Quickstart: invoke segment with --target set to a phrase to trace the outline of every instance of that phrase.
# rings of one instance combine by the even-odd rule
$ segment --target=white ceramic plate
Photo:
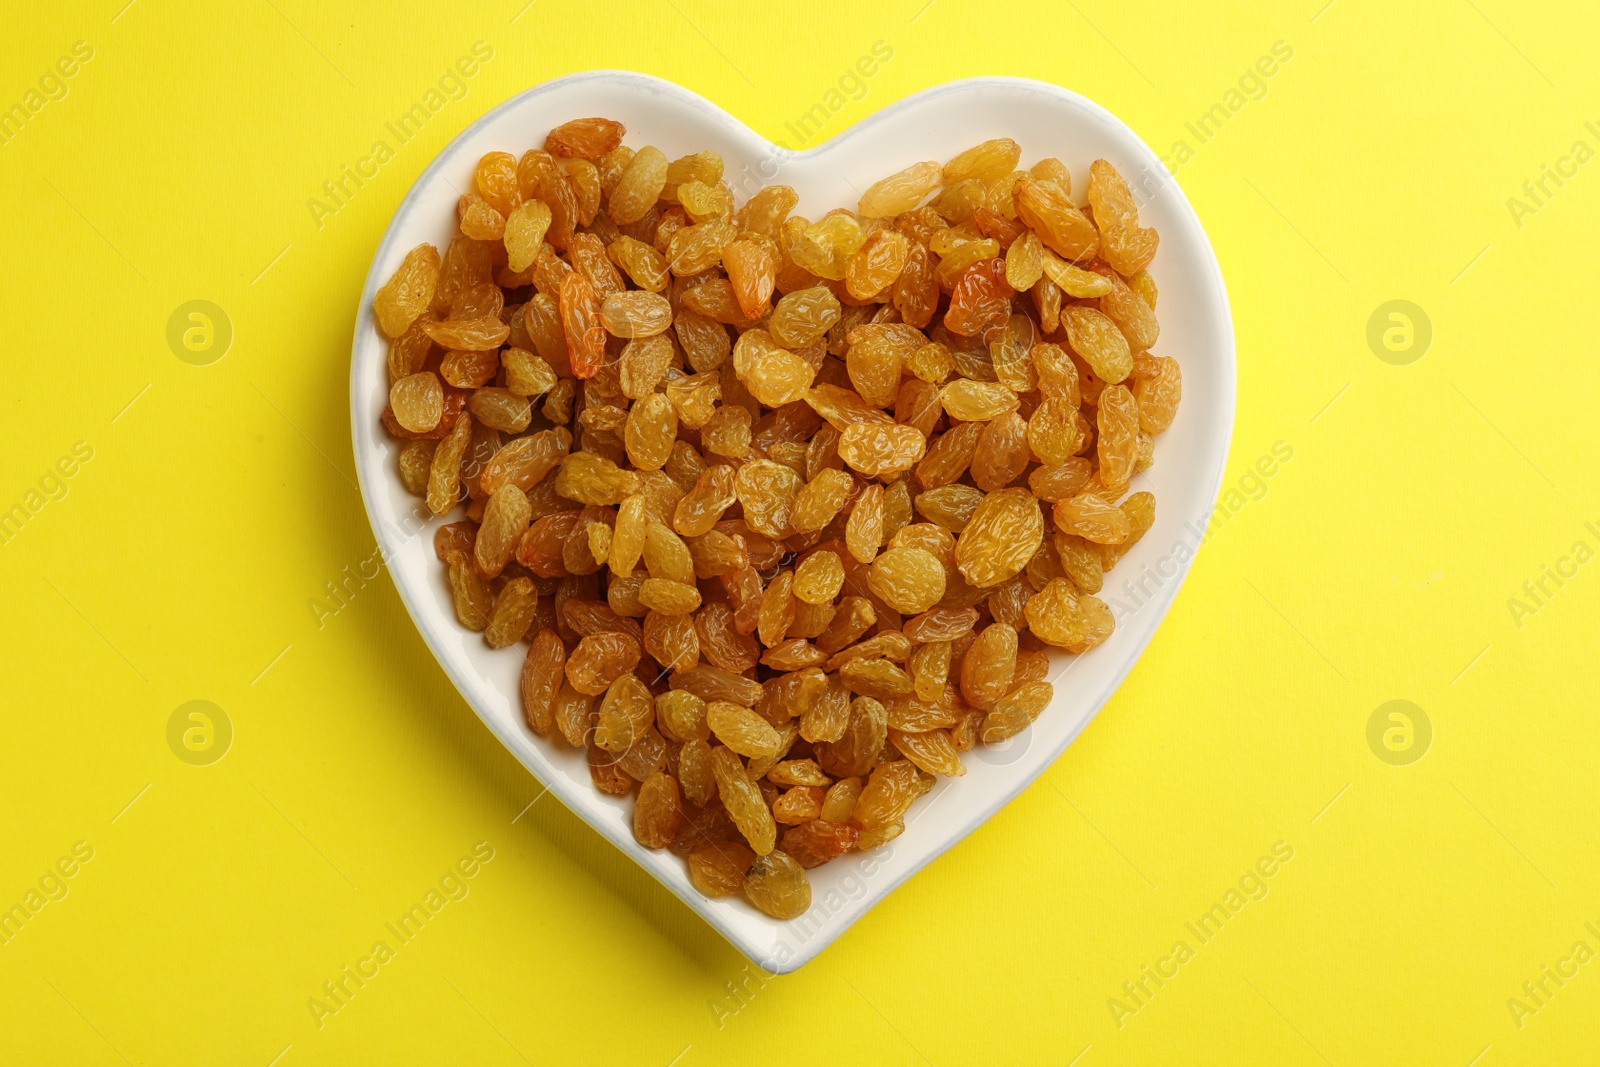
[[[771,144],[726,112],[676,84],[636,73],[605,71],[571,75],[524,92],[485,115],[454,140],[422,174],[402,203],[377,250],[360,299],[353,346],[351,409],[354,453],[367,512],[400,593],[424,639],[461,694],[505,746],[566,805],[637,862],[767,972],[787,973],[807,962],[896,887],[987,820],[1054,761],[1108,699],[1147,646],[1187,572],[1218,491],[1231,433],[1235,396],[1234,340],[1224,283],[1203,228],[1181,191],[1151,150],[1123,123],[1089,100],[1054,85],[1012,78],[975,78],[943,85],[907,98],[814,148],[795,154]],[[833,207],[854,205],[867,184],[919,160],[944,160],[981,140],[1006,134],[1024,145],[1023,165],[1050,154],[1068,163],[1080,203],[1090,161],[1106,157],[1128,178],[1142,204],[1141,222],[1158,228],[1162,241],[1150,272],[1159,284],[1160,352],[1180,360],[1185,394],[1174,425],[1157,441],[1155,466],[1134,481],[1158,497],[1156,525],[1118,566],[1104,593],[1119,619],[1115,634],[1102,646],[1081,657],[1060,656],[1051,669],[1057,696],[1031,729],[998,749],[980,746],[965,756],[967,775],[940,783],[915,805],[902,837],[870,853],[848,856],[812,871],[813,910],[787,923],[767,918],[740,899],[706,900],[691,886],[681,857],[639,847],[631,833],[631,803],[595,791],[582,755],[531,734],[519,709],[518,682],[525,646],[496,651],[457,624],[431,539],[437,524],[397,480],[397,445],[378,426],[387,397],[386,344],[371,315],[373,296],[411,247],[426,240],[443,250],[454,228],[455,204],[482,153],[539,146],[552,125],[593,114],[625,122],[629,145],[656,144],[671,158],[708,147],[723,154],[726,179],[741,202],[763,185],[781,182],[799,190],[799,213],[815,218]]]

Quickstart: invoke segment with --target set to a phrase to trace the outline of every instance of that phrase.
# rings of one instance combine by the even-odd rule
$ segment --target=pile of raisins
[[[737,206],[714,151],[669,161],[656,147],[625,148],[621,123],[590,117],[556,127],[539,150],[482,157],[447,251],[417,246],[375,298],[376,321],[389,340],[390,401],[381,422],[400,441],[399,477],[438,517],[465,510],[435,536],[459,621],[497,649],[527,643],[520,695],[530,730],[585,752],[596,789],[633,800],[638,842],[686,856],[692,882],[708,896],[739,895],[780,920],[810,908],[809,867],[892,840],[936,777],[964,774],[961,752],[1022,732],[1051,702],[1047,646],[1079,654],[1106,640],[1115,623],[1099,592],[1104,574],[1154,523],[1154,497],[1127,489],[1175,415],[1182,385],[1176,361],[1155,355],[1157,290],[1146,269],[1158,246],[1122,177],[1103,159],[1089,167],[1085,206],[1074,202],[1069,169],[1051,157],[1019,170],[1019,144],[994,138],[941,164],[920,162],[871,186],[854,210],[835,209],[814,222],[794,214],[796,191],[771,185]]]

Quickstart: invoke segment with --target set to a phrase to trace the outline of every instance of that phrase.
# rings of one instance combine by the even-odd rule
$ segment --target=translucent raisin
[[[921,795],[921,785],[915,764],[905,760],[897,760],[874,767],[852,813],[851,822],[864,831],[879,829],[900,822],[914,800]]]
[[[629,410],[624,429],[623,439],[629,461],[640,470],[648,471],[659,470],[670,456],[678,428],[677,416],[666,396],[653,393],[636,402]]]
[[[847,264],[846,283],[850,295],[859,300],[871,300],[893,285],[904,269],[909,253],[910,243],[905,236],[892,230],[880,230],[869,237]]]
[[[937,558],[925,550],[916,548],[889,548],[872,562],[868,583],[872,592],[902,614],[917,614],[934,606],[944,596],[946,581],[945,569]]]
[[[1164,432],[1171,424],[1181,398],[1181,370],[1176,360],[1166,357],[1141,356],[1135,359],[1135,378],[1134,395],[1137,400],[1140,426],[1146,433],[1157,434]]]
[[[1139,427],[1139,409],[1132,393],[1124,385],[1111,385],[1102,392],[1097,411],[1097,433],[1096,438],[1101,480],[1108,487],[1125,486],[1132,475],[1137,454],[1137,438]]]
[[[639,602],[647,609],[669,615],[685,615],[699,607],[702,601],[701,595],[694,585],[665,579],[647,578],[640,585],[638,595]]]
[[[634,290],[611,294],[605,298],[600,311],[600,319],[608,333],[616,337],[631,338],[651,337],[665,332],[672,323],[672,309],[667,300],[659,295],[640,290]]]
[[[1110,384],[1121,382],[1133,371],[1133,357],[1127,341],[1114,322],[1102,313],[1091,308],[1072,307],[1062,310],[1062,323],[1074,352],[1084,360],[1099,378]]]
[[[966,422],[986,421],[1019,407],[1018,395],[1009,388],[996,382],[975,381],[963,378],[942,387],[941,402],[950,418]]]
[[[450,433],[441,441],[435,451],[427,487],[427,504],[434,515],[444,515],[454,508],[459,499],[461,482],[461,464],[472,435],[472,417],[463,411],[458,417]]]
[[[444,413],[444,390],[438,376],[430,371],[422,371],[399,379],[390,387],[390,406],[395,418],[405,429],[418,433],[431,432],[439,423]]]
[[[483,631],[488,624],[493,605],[493,593],[487,581],[477,570],[470,558],[461,552],[452,552],[446,561],[448,567],[447,574],[456,616],[461,625],[472,631]]]
[[[791,349],[802,348],[819,338],[840,318],[841,311],[838,299],[828,288],[818,286],[789,293],[779,300],[768,321],[768,329],[779,343]]]
[[[943,180],[948,186],[970,179],[991,181],[1012,173],[1021,155],[1021,146],[1011,138],[995,138],[983,142],[956,155],[943,167]]]
[[[926,196],[939,187],[942,169],[937,162],[918,163],[874,183],[861,197],[858,206],[858,213],[865,218],[888,218],[910,210],[918,206]]]
[[[791,523],[795,532],[804,533],[820,530],[837,516],[845,503],[854,485],[853,479],[842,470],[825,469],[820,471],[797,493]]]
[[[942,322],[951,332],[965,336],[975,336],[1009,317],[1014,292],[1007,281],[1005,261],[996,257],[972,263],[960,275],[950,296],[950,304]]]
[[[670,775],[658,772],[645,779],[635,801],[633,824],[635,839],[647,848],[657,849],[666,847],[677,835],[681,823],[678,782]]]
[[[728,245],[723,251],[723,265],[740,309],[746,319],[759,319],[769,307],[780,263],[777,246],[770,238],[762,235],[746,235]]]
[[[780,745],[780,735],[768,722],[749,709],[727,701],[713,701],[706,706],[706,721],[712,733],[721,742],[740,755],[752,758],[768,757],[776,753]]]
[[[566,679],[578,693],[597,695],[603,692],[620,677],[633,669],[638,662],[640,654],[639,642],[626,635],[617,633],[599,633],[584,637],[572,651],[565,664]]]
[[[844,429],[839,442],[839,456],[852,468],[871,477],[889,476],[908,470],[924,457],[927,440],[917,427],[901,424],[855,423]]]
[[[1042,543],[1044,531],[1043,518],[1037,500],[1028,489],[1014,488],[991,493],[982,500],[961,533],[956,545],[956,564],[963,576],[976,587],[985,588],[997,585],[1021,571]]]
[[[1099,237],[1094,226],[1072,202],[1067,194],[1053,182],[1027,176],[1017,180],[1013,193],[1018,217],[1034,231],[1046,247],[1069,260],[1081,259],[1092,254],[1098,249]]]
[[[640,482],[638,473],[619,468],[615,463],[603,456],[587,452],[573,452],[562,458],[555,482],[555,490],[559,495],[584,504],[602,506],[619,504],[638,489]]]
[[[789,467],[769,460],[755,460],[740,466],[735,481],[735,493],[745,512],[745,522],[755,531],[772,538],[787,537],[796,499],[803,483],[798,473]]]
[[[429,244],[420,244],[408,252],[395,272],[376,294],[374,300],[374,313],[380,327],[388,337],[397,338],[404,334],[415,319],[425,311],[433,301],[440,274],[441,260],[437,249]]]
[[[555,127],[546,137],[544,149],[553,156],[591,160],[599,160],[618,146],[625,132],[623,124],[614,120],[596,117],[570,120]]]
[[[854,807],[860,795],[863,783],[860,777],[848,777],[832,784],[826,793],[821,814],[822,819],[832,823],[840,824],[847,823],[853,813]]]
[[[1040,680],[1019,685],[1015,690],[998,700],[983,719],[981,733],[984,744],[997,744],[1020,732],[1033,722],[1049,703],[1053,696],[1053,686]]]
[[[842,821],[830,822],[820,818],[786,829],[781,841],[782,851],[793,857],[804,868],[815,868],[851,850],[859,837],[859,829]]]
[[[1022,474],[1030,459],[1029,426],[1016,412],[1007,412],[989,421],[984,427],[974,451],[971,463],[971,474],[978,487],[986,492],[993,492],[1009,485]]]
[[[480,316],[426,324],[423,331],[436,343],[448,349],[476,351],[497,349],[509,336],[509,327],[496,316]]]
[[[982,630],[967,651],[962,661],[960,675],[960,688],[963,696],[972,706],[986,709],[1011,689],[1018,648],[1017,632],[1012,626],[997,621]]]
[[[746,873],[757,858],[753,852],[740,842],[717,842],[698,849],[688,856],[689,877],[697,889],[708,897],[729,896],[743,891]]]
[[[781,850],[772,849],[765,855],[759,856],[752,864],[744,879],[744,893],[752,904],[767,915],[780,919],[793,919],[805,913],[811,906],[811,887],[804,868],[799,862]]]
[[[750,846],[759,856],[773,852],[776,836],[776,826],[763,795],[736,754],[730,749],[720,746],[712,749],[712,769],[723,806]]]
[[[798,202],[798,195],[792,187],[779,185],[765,187],[753,195],[738,212],[738,220],[742,229],[749,232],[761,234],[769,238],[777,239],[783,221]]]
[[[831,603],[841,590],[844,580],[844,568],[839,556],[832,551],[818,551],[806,557],[794,571],[793,593],[799,599],[810,604],[822,604]]]
[[[876,764],[877,757],[887,738],[887,710],[883,703],[869,696],[860,696],[850,702],[846,727],[838,739],[815,744],[816,759],[825,772],[838,777],[851,777],[867,774]]]
[[[489,496],[475,542],[474,555],[478,568],[487,577],[496,577],[512,559],[524,533],[532,519],[531,506],[525,493],[513,485],[503,485]]]
[[[1026,609],[1030,631],[1042,641],[1060,647],[1069,647],[1086,639],[1089,634],[1089,614],[1083,602],[1094,598],[1087,594],[1080,594],[1068,579],[1060,578],[1052,581],[1029,600]]]
[[[867,487],[857,499],[847,522],[845,536],[848,551],[860,563],[870,563],[876,556],[883,541],[883,488],[875,484]]]
[[[928,773],[942,777],[958,777],[966,773],[948,730],[936,729],[927,732],[907,733],[890,730],[890,740],[905,757],[918,768]]]

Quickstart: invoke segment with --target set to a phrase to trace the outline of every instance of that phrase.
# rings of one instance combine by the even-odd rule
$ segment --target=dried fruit
[[[1044,245],[1054,252],[1072,261],[1092,254],[1098,248],[1099,238],[1094,226],[1072,202],[1066,192],[1052,181],[1027,176],[1017,180],[1014,190],[1017,217],[1034,231]]]
[[[525,718],[531,730],[540,735],[548,734],[554,725],[553,708],[555,698],[564,681],[565,651],[560,636],[550,629],[543,629],[531,640],[521,677],[520,691]]]
[[[646,617],[643,629],[644,650],[664,668],[670,670],[688,670],[699,662],[700,642],[692,619],[688,614],[672,615],[651,611]],[[605,529],[602,523],[593,528]]]
[[[1127,341],[1114,322],[1104,314],[1091,308],[1072,307],[1062,310],[1062,323],[1074,352],[1082,358],[1100,379],[1110,384],[1121,382],[1133,371],[1133,357]]]
[[[963,269],[953,288],[944,321],[945,327],[957,335],[976,336],[1009,318],[1014,293],[1006,279],[1006,261],[996,258],[988,258],[971,264]],[[969,254],[992,253],[998,250],[991,242],[972,242],[986,247],[972,249]],[[958,261],[953,255],[940,262],[941,271],[954,268]]]
[[[1133,394],[1124,385],[1111,385],[1101,393],[1097,417],[1097,444],[1100,480],[1108,487],[1125,486],[1133,474],[1137,453],[1139,425],[1139,409]]]
[[[934,606],[944,596],[946,584],[945,570],[939,559],[923,549],[901,547],[887,549],[873,561],[869,572],[868,585],[872,592],[902,614],[917,614]]]
[[[441,261],[437,249],[429,244],[421,244],[409,251],[397,270],[377,292],[374,299],[374,314],[382,331],[391,338],[400,338],[412,323],[433,301],[440,274]]]
[[[779,300],[768,321],[768,328],[778,343],[792,349],[804,348],[820,337],[840,319],[841,309],[837,297],[826,287],[818,286],[789,293]]]
[[[672,323],[672,308],[666,299],[653,293],[635,290],[613,293],[604,299],[600,312],[600,319],[606,330],[615,337],[640,338],[655,336],[665,332]]]
[[[794,264],[816,276],[827,280],[838,281],[844,278],[849,260],[865,241],[865,235],[856,219],[845,213],[829,214],[816,223],[806,227],[789,246],[788,253]]]
[[[706,702],[696,695],[682,690],[670,690],[655,697],[655,711],[657,724],[668,737],[685,742],[686,753],[693,742],[705,743],[709,736],[709,728],[706,721]],[[702,806],[710,797],[697,795],[691,790],[691,799]],[[689,790],[689,774],[683,773],[681,779]],[[706,768],[709,775],[709,763]]]
[[[844,429],[839,442],[839,455],[850,467],[873,478],[896,474],[910,469],[925,454],[926,438],[916,427],[901,424],[855,423]]]
[[[597,161],[619,145],[625,132],[624,124],[609,119],[596,117],[570,120],[552,129],[546,138],[543,148],[553,156]]]
[[[1113,166],[1105,160],[1097,159],[1090,166],[1088,196],[1102,235],[1101,252],[1106,261],[1121,275],[1131,276],[1144,269],[1155,255],[1158,243],[1156,231],[1138,225],[1138,210],[1127,184]]]
[[[642,783],[634,808],[633,827],[636,840],[647,848],[663,848],[670,844],[677,835],[681,823],[678,783],[671,775],[658,772],[647,777]]]
[[[437,375],[427,370],[398,379],[390,388],[390,406],[396,420],[404,428],[416,433],[425,433],[432,430],[439,424],[444,412],[444,390]]]
[[[656,578],[645,578],[638,589],[638,602],[647,609],[668,615],[686,615],[700,606],[703,598],[694,584]]]
[[[964,577],[975,586],[985,588],[997,585],[1021,571],[1042,543],[1044,531],[1043,517],[1037,500],[1028,489],[1013,488],[991,493],[980,502],[958,538],[955,553],[956,565]]]
[[[749,848],[738,842],[722,841],[698,849],[688,855],[688,867],[690,879],[699,891],[712,898],[736,894],[743,891],[746,873],[757,857]]]
[[[777,753],[781,744],[778,732],[766,721],[749,709],[727,701],[714,701],[706,706],[705,718],[711,732],[719,741],[740,755],[752,758],[765,758]]]
[[[472,418],[463,411],[457,418],[451,431],[439,444],[435,451],[429,476],[426,497],[429,508],[436,515],[445,515],[457,505],[460,491],[461,464],[472,435]]]
[[[481,425],[507,433],[516,434],[526,430],[530,424],[532,411],[528,400],[503,388],[485,387],[474,390],[467,400],[467,408]]]
[[[620,468],[606,457],[590,453],[576,452],[563,457],[555,478],[555,492],[568,499],[591,505],[614,505],[620,503],[637,490],[640,475]]]
[[[647,146],[637,152],[627,166],[617,184],[610,193],[610,217],[620,226],[638,222],[651,210],[665,186],[668,164],[664,153],[651,146]]]
[[[582,638],[566,660],[565,669],[568,682],[577,692],[588,695],[598,695],[637,664],[640,656],[640,644],[628,635],[617,633],[597,633]]]
[[[911,802],[922,792],[917,767],[905,759],[880,764],[873,769],[852,812],[851,822],[865,832],[879,829],[899,823],[909,809]]]
[[[774,289],[780,258],[776,244],[768,237],[761,235],[749,235],[731,243],[723,249],[723,264],[741,313],[748,319],[759,319],[768,307]]]
[[[887,737],[887,710],[881,702],[871,696],[859,696],[850,702],[847,723],[839,738],[815,744],[816,759],[824,771],[837,777],[852,777],[866,774],[872,769]]]
[[[904,268],[909,255],[910,243],[904,235],[891,230],[880,230],[869,237],[848,263],[846,270],[847,291],[857,300],[871,300],[896,282]]]
[[[971,472],[974,481],[981,490],[992,493],[1011,484],[1022,474],[1030,459],[1030,423],[1026,422],[1015,412],[1008,412],[994,418],[985,425],[972,455]]]
[[[776,825],[762,793],[738,757],[727,747],[712,748],[712,768],[720,798],[731,819],[754,851],[759,855],[765,855],[773,851],[776,839]]]
[[[1003,622],[996,622],[985,628],[972,643],[962,661],[960,687],[962,695],[972,706],[986,709],[1011,689],[1018,648],[1017,631]]]
[[[1181,373],[1177,361],[1171,358],[1142,355],[1135,358],[1134,373],[1135,377],[1134,394],[1137,401],[1140,428],[1148,434],[1161,434],[1170,426],[1181,398]]]
[[[853,479],[841,470],[825,469],[818,472],[796,495],[791,521],[792,528],[798,533],[809,533],[823,528],[839,514],[854,485]]]
[[[1061,578],[1053,580],[1031,598],[1026,605],[1026,614],[1031,632],[1046,643],[1066,647],[1083,640],[1087,633],[1087,618],[1080,604],[1080,595],[1069,580]]]
[[[745,512],[745,523],[756,532],[775,539],[787,536],[796,498],[803,483],[798,473],[789,467],[769,460],[755,460],[740,467],[735,479],[735,493]]]
[[[1049,703],[1053,695],[1052,685],[1041,681],[1032,681],[1020,685],[1008,695],[995,702],[982,721],[981,736],[984,744],[996,744],[1013,736],[1032,723]]]
[[[606,332],[601,320],[601,304],[592,287],[579,273],[568,273],[561,281],[559,292],[560,321],[567,341],[567,354],[573,373],[580,379],[593,377],[604,361]]]
[[[778,919],[793,919],[805,913],[811,906],[811,886],[801,864],[781,850],[771,850],[765,855],[759,856],[751,866],[744,879],[744,891],[751,903],[764,913]]]
[[[1015,392],[1000,383],[977,381],[963,378],[946,385],[941,392],[941,401],[947,414],[953,419],[968,422],[986,421],[1018,408],[1020,402]]]
[[[1127,538],[1130,529],[1127,517],[1116,505],[1095,491],[1086,490],[1056,503],[1053,516],[1057,528],[1066,533],[1074,534],[1098,544],[1118,544]]]
[[[739,203],[717,152],[666,155],[622,145],[623,126],[607,118],[577,118],[553,128],[539,150],[484,154],[456,205],[456,232],[445,251],[416,247],[373,300],[390,392],[379,421],[392,437],[401,484],[441,517],[466,507],[433,538],[458,620],[494,649],[529,643],[518,686],[528,728],[584,752],[597,791],[634,798],[634,837],[683,857],[701,893],[744,896],[774,918],[801,915],[810,904],[806,869],[895,839],[936,779],[963,774],[962,752],[1015,737],[1049,705],[1047,645],[1080,655],[1111,636],[1116,618],[1095,592],[1155,523],[1154,495],[1126,489],[1153,462],[1155,437],[1172,424],[1182,391],[1178,362],[1149,353],[1157,338],[1154,231],[1140,225],[1131,190],[1106,160],[1089,167],[1087,209],[1074,205],[1068,168],[1052,157],[1020,170],[1021,146],[1002,136],[972,147],[944,165],[917,163],[870,187],[856,208],[800,219],[795,190],[774,185]]]
[[[915,208],[930,193],[939,186],[942,169],[938,162],[922,162],[914,165],[878,181],[868,188],[859,200],[858,213],[865,218],[883,218],[896,216]]]
[[[426,324],[423,330],[433,342],[449,349],[475,351],[496,349],[509,335],[509,327],[497,317],[488,315]]]
[[[949,186],[968,179],[992,181],[1009,174],[1014,170],[1021,155],[1021,146],[1011,138],[998,138],[985,141],[956,155],[943,167],[943,181]]]
[[[957,777],[966,774],[958,752],[947,729],[936,729],[925,732],[907,733],[891,729],[889,735],[891,743],[916,767],[927,773],[943,777]]]
[[[532,516],[531,506],[525,493],[513,485],[502,485],[489,496],[476,539],[474,553],[478,568],[487,577],[496,577],[512,559]]]
[[[794,571],[793,592],[798,599],[812,605],[831,604],[842,588],[844,581],[844,567],[837,553],[830,551],[820,551],[807,556]]]
[[[766,331],[758,328],[744,333],[732,349],[733,368],[738,379],[756,400],[769,407],[778,407],[802,398],[814,379],[815,369],[802,358],[778,346]]]

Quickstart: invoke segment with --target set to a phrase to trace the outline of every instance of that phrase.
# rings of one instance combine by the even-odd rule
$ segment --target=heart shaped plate
[[[968,835],[1032,782],[1062,753],[1116,689],[1150,641],[1189,569],[1218,493],[1231,434],[1235,397],[1235,352],[1230,312],[1220,270],[1201,224],[1171,175],[1135,133],[1097,104],[1055,85],[1014,78],[973,78],[928,89],[890,106],[817,147],[796,153],[768,142],[733,116],[677,84],[633,72],[598,71],[570,75],[526,91],[484,115],[451,142],[418,178],[397,211],[374,256],[356,315],[351,376],[351,418],[354,454],[365,507],[400,596],[442,668],[489,729],[552,793],[769,973],[787,973],[807,962],[901,883]],[[580,116],[609,116],[626,124],[630,145],[655,144],[670,158],[708,148],[723,154],[726,180],[740,203],[766,184],[788,184],[800,193],[799,213],[815,219],[834,207],[853,206],[869,183],[921,160],[944,160],[985,139],[1008,135],[1024,146],[1024,165],[1051,154],[1069,165],[1080,202],[1091,160],[1105,157],[1127,178],[1141,207],[1141,223],[1160,231],[1160,249],[1149,269],[1160,287],[1161,353],[1182,364],[1184,398],[1172,427],[1157,439],[1155,463],[1131,487],[1153,491],[1158,503],[1155,525],[1119,564],[1102,593],[1118,619],[1115,634],[1083,656],[1053,656],[1054,701],[1031,727],[1002,746],[980,746],[965,754],[966,776],[942,780],[913,806],[903,835],[870,853],[852,853],[812,871],[813,910],[792,921],[775,921],[737,898],[706,899],[691,885],[681,857],[640,847],[631,833],[631,802],[595,791],[583,754],[535,736],[524,723],[517,690],[525,647],[492,650],[456,622],[444,573],[431,544],[437,521],[403,488],[396,473],[399,444],[380,430],[379,415],[387,401],[386,342],[372,315],[373,297],[411,247],[427,240],[443,250],[454,230],[456,199],[471,186],[475,161],[492,149],[518,153],[539,145],[552,126]]]

